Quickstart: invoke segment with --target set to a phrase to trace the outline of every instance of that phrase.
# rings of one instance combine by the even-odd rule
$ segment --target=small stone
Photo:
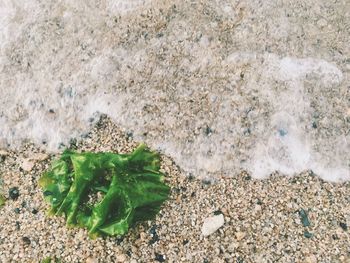
[[[21,164],[21,168],[25,171],[28,172],[32,170],[35,164],[34,160],[33,162],[32,159],[26,158],[28,159],[24,159]]]
[[[159,262],[165,262],[165,257],[163,255],[156,253],[155,254],[155,260]]]
[[[29,158],[32,160],[44,161],[45,160],[49,158],[49,155],[48,154],[40,153],[35,153]]]
[[[215,215],[211,217],[205,219],[201,230],[203,235],[206,236],[207,236],[213,233],[218,230],[218,229],[224,225],[224,218],[223,214],[218,214],[220,215]]]
[[[341,228],[345,231],[347,231],[348,227],[346,223],[340,222],[339,224]]]
[[[241,240],[246,236],[245,232],[236,232],[235,235],[237,240],[240,241]]]
[[[19,196],[19,192],[18,187],[13,187],[9,189],[9,195],[10,199],[15,200],[17,200]]]
[[[92,257],[88,257],[86,260],[86,263],[98,263],[98,260],[97,259]]]
[[[8,152],[4,150],[0,150],[0,156],[7,156],[10,154]]]
[[[317,261],[317,259],[315,255],[311,255],[307,257],[306,256],[305,261],[307,263],[316,263]]]
[[[32,214],[37,214],[38,212],[38,210],[37,209],[33,209],[32,212]]]
[[[16,226],[16,229],[19,230],[20,230],[20,222],[18,221],[15,222]]]
[[[116,257],[117,262],[125,262],[126,260],[126,256],[123,254],[121,254]]]

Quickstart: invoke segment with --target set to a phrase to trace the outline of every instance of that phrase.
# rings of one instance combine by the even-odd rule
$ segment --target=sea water
[[[289,176],[309,169],[328,181],[350,180],[350,138],[349,70],[343,65],[339,65],[341,58],[329,54],[309,56],[318,52],[294,50],[287,42],[276,42],[277,47],[257,43],[262,40],[254,30],[267,33],[262,39],[267,42],[276,37],[287,39],[301,26],[294,25],[285,17],[280,16],[277,26],[273,16],[262,17],[273,30],[259,29],[260,23],[248,18],[259,18],[259,10],[270,10],[268,5],[239,7],[239,2],[227,1],[209,1],[198,5],[190,1],[98,1],[20,1],[0,0],[0,143],[2,148],[19,148],[24,141],[32,141],[48,151],[59,152],[73,138],[77,138],[89,131],[101,114],[106,114],[126,131],[132,132],[136,140],[148,143],[151,147],[171,156],[187,173],[210,178],[222,175],[233,176],[243,169],[249,171],[255,178],[264,178],[276,170]],[[301,40],[292,40],[295,46],[303,44]]]

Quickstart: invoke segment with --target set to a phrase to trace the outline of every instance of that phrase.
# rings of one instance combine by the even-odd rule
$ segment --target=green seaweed
[[[62,261],[56,258],[48,257],[39,262],[42,263],[59,263]]]
[[[313,234],[307,231],[304,231],[304,234],[303,234],[305,238],[312,238],[313,236]]]
[[[4,206],[6,200],[4,196],[0,194],[0,209],[3,205]]]
[[[79,153],[67,150],[63,153],[60,159],[53,163],[51,170],[47,172],[40,178],[39,183],[43,189],[44,197],[51,205],[50,214],[57,215],[65,214],[68,226],[78,226],[87,228],[91,238],[103,235],[124,235],[136,222],[153,219],[159,211],[162,204],[168,197],[170,188],[163,183],[164,177],[160,170],[160,162],[158,154],[147,149],[142,143],[135,151],[129,154],[101,153],[93,153],[89,152]],[[94,202],[90,200],[92,196],[100,195],[100,199]]]
[[[299,215],[301,219],[302,225],[305,227],[310,226],[310,223],[307,212],[303,209],[300,209],[299,211]]]

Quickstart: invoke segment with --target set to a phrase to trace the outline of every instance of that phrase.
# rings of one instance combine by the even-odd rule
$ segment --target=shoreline
[[[2,191],[7,199],[5,204],[0,210],[0,262],[32,262],[49,257],[56,257],[63,262],[233,262],[350,262],[350,233],[348,229],[350,222],[350,183],[328,183],[307,172],[293,177],[280,176],[277,173],[264,180],[253,179],[244,172],[231,178],[219,178],[213,183],[184,175],[170,158],[162,155],[162,169],[166,176],[166,181],[171,187],[171,195],[155,220],[139,224],[123,238],[112,237],[90,240],[85,229],[76,228],[66,229],[64,217],[46,217],[48,206],[43,199],[42,192],[37,183],[41,173],[49,167],[52,155],[42,160],[36,160],[34,166],[28,171],[23,170],[24,160],[39,150],[29,145],[19,152],[10,152],[3,158],[0,167],[2,182]],[[76,149],[84,151],[103,151],[126,152],[131,151],[137,144],[108,119],[103,119],[99,125],[95,126],[87,137],[77,142]],[[200,233],[204,220],[216,214],[224,214],[224,225],[211,235],[205,237]],[[17,200],[9,200],[8,191],[10,187],[19,187],[19,196]],[[302,209],[306,211],[310,222],[310,226],[303,226],[298,212]]]

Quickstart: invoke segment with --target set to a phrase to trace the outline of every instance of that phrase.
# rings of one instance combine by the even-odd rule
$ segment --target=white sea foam
[[[288,176],[309,169],[328,181],[349,180],[349,124],[344,122],[348,108],[343,73],[336,64],[322,59],[283,56],[267,52],[239,51],[224,55],[213,43],[210,30],[205,34],[198,34],[198,41],[189,40],[190,35],[196,35],[195,26],[181,17],[167,26],[167,33],[151,35],[153,28],[162,28],[163,19],[156,23],[146,32],[135,27],[135,36],[129,28],[129,20],[123,23],[123,16],[135,17],[147,6],[152,6],[153,1],[103,1],[99,4],[82,1],[49,2],[48,7],[40,1],[30,0],[18,5],[13,1],[1,0],[0,6],[0,147],[19,147],[24,140],[29,139],[50,151],[58,151],[61,144],[68,145],[69,140],[88,131],[101,113],[107,114],[121,127],[134,133],[136,139],[145,141],[151,146],[171,156],[187,172],[204,177],[222,174],[230,176],[235,174],[241,169],[246,169],[258,178],[264,178],[277,169]],[[238,16],[233,7],[225,1],[210,2],[213,9],[230,21]],[[168,10],[172,10],[174,6],[169,3]]]

